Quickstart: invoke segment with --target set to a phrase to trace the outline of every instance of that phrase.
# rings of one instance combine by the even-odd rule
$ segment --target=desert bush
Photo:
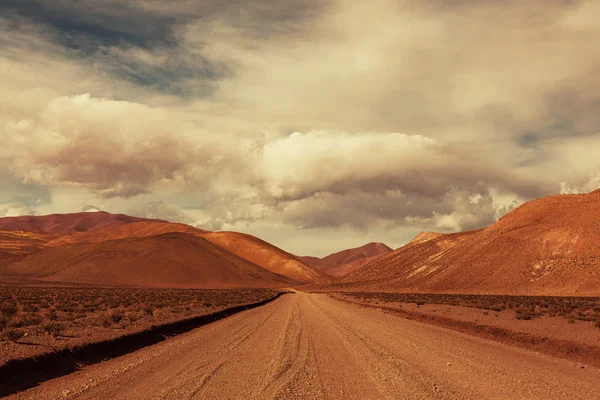
[[[123,311],[121,310],[115,310],[110,313],[110,317],[113,323],[118,323],[123,319],[124,315]]]
[[[16,329],[9,329],[4,332],[4,334],[5,338],[10,341],[15,342],[15,343],[24,336],[24,332],[22,330]]]
[[[536,315],[532,312],[528,310],[522,310],[518,309],[515,313],[515,318],[519,320],[530,320],[534,318],[535,316]]]
[[[154,309],[152,307],[148,306],[144,306],[142,309],[143,312],[148,315],[153,315]]]
[[[23,306],[23,311],[26,312],[30,313],[34,313],[39,311],[39,308],[36,306],[32,304],[27,304]]]
[[[18,310],[16,303],[8,303],[8,302],[0,306],[0,313],[5,316],[9,317],[14,315],[17,314]]]
[[[125,317],[132,323],[133,323],[143,318],[145,314],[139,311],[135,311],[137,312],[129,312],[125,314]]]
[[[104,328],[108,328],[112,326],[114,324],[110,315],[105,315],[101,320],[101,324]]]
[[[36,315],[29,315],[27,316],[18,316],[14,318],[9,322],[9,326],[15,328],[25,327],[28,326],[37,325],[41,323],[42,322],[42,318]]]
[[[44,332],[45,332],[52,335],[53,336],[58,336],[64,330],[64,326],[62,324],[54,322],[50,322],[52,323],[48,323],[43,326]]]
[[[0,316],[0,331],[4,330],[8,325],[9,321],[8,317]]]
[[[123,319],[124,314],[122,310],[114,310],[109,313],[103,317],[102,321],[102,325],[106,328],[118,323]]]
[[[54,321],[58,319],[58,317],[56,311],[53,309],[52,309],[48,312],[47,317],[48,319],[52,321]]]

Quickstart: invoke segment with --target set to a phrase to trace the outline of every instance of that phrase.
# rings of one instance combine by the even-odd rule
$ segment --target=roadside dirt
[[[516,319],[514,310],[497,311],[441,304],[422,304],[373,301],[365,302],[343,294],[331,294],[332,297],[349,303],[372,308],[401,317],[436,325],[517,346],[546,354],[569,359],[576,362],[590,364],[600,368],[600,330],[592,323],[588,321],[570,321],[561,317],[540,316],[530,320]]]
[[[68,398],[89,399],[106,398],[117,399],[150,398],[173,399],[396,399],[400,398],[423,399],[600,399],[600,369],[528,351],[443,328],[400,318],[372,309],[350,305],[320,294],[297,293],[285,296],[262,307],[247,311],[127,355],[85,368],[73,374],[49,381],[35,388],[11,397],[22,399],[45,399]]]
[[[593,322],[576,320],[570,321],[562,317],[539,316],[529,320],[517,319],[513,310],[496,311],[467,307],[438,304],[428,304],[418,305],[414,303],[386,303],[378,303],[387,307],[398,308],[406,311],[435,316],[442,316],[457,320],[504,328],[517,332],[521,332],[536,335],[541,335],[551,338],[571,341],[579,344],[600,346],[600,328],[597,328]]]

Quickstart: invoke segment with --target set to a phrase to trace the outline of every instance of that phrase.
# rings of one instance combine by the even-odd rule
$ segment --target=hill
[[[42,276],[50,276],[46,281],[58,282],[65,278],[65,282],[94,283],[90,278],[83,279],[78,272],[61,273],[53,268],[69,264],[72,257],[79,257],[87,263],[87,268],[95,268],[95,263],[102,265],[103,256],[89,258],[87,252],[99,254],[115,246],[115,242],[120,242],[125,247],[132,243],[138,243],[134,239],[148,239],[167,234],[181,233],[179,239],[204,238],[213,248],[219,248],[239,261],[259,267],[276,276],[271,276],[265,286],[280,285],[280,278],[285,277],[285,285],[303,283],[326,283],[330,281],[329,276],[304,264],[294,256],[268,243],[253,236],[234,232],[210,232],[182,224],[131,217],[119,214],[115,215],[103,212],[59,214],[45,216],[36,216],[0,218],[0,226],[8,230],[0,233],[0,266],[12,265],[0,272],[4,280],[37,279]],[[107,285],[126,285],[133,282],[131,278],[119,277],[102,277],[97,275],[98,284]],[[136,261],[129,260],[128,267],[137,263],[153,262],[152,258],[133,252],[141,257]],[[30,273],[19,275],[18,268],[25,270],[33,268]],[[155,285],[141,280],[138,285]],[[225,283],[219,282],[217,286],[226,287]],[[189,255],[191,260],[200,255]],[[135,267],[136,273],[142,273],[139,268]],[[237,288],[240,283],[231,283]],[[250,287],[258,286],[255,281]],[[123,249],[124,254],[130,254]],[[49,263],[44,260],[54,260]],[[71,275],[77,278],[72,280]]]
[[[331,277],[324,273],[302,262],[295,256],[273,245],[251,235],[235,232],[212,232],[201,235],[205,238],[215,244],[231,252],[270,271],[304,283],[313,283],[322,284],[330,281]]]
[[[5,231],[0,231],[0,265],[9,263],[19,259],[19,258],[40,250],[45,247],[49,241],[55,239],[57,235],[40,232]]]
[[[138,287],[199,288],[274,287],[283,287],[298,283],[290,279],[273,273],[238,257],[200,237],[180,232],[174,232],[154,236],[111,240],[101,242],[68,244],[43,249],[28,255],[17,261],[0,267],[0,278],[11,282],[34,283],[81,284],[90,285]]]
[[[340,277],[358,269],[367,264],[393,251],[393,250],[384,244],[372,242],[360,247],[345,250],[331,254],[321,259],[314,257],[297,257],[304,263],[330,275]]]
[[[600,295],[600,199],[600,190],[587,194],[549,196],[523,204],[489,227],[480,230],[453,234],[421,234],[410,243],[342,278],[337,288],[345,290],[364,290],[451,293],[544,295]]]
[[[153,220],[147,221],[135,222],[84,232],[78,232],[66,235],[58,235],[46,244],[47,247],[55,247],[67,244],[84,243],[97,243],[112,240],[117,240],[129,238],[140,238],[154,236],[166,233],[187,233],[196,236],[200,236],[208,231],[201,230],[185,224],[165,222]]]

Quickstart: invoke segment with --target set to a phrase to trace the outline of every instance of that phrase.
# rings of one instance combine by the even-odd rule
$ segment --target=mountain
[[[336,288],[346,290],[364,290],[451,293],[542,295],[600,295],[600,190],[587,194],[561,195],[546,197],[523,204],[489,227],[480,230],[451,234],[425,233],[418,235],[412,242],[361,268],[343,277]]]
[[[371,262],[393,251],[393,250],[383,243],[378,243],[372,242],[360,247],[345,250],[331,254],[321,259],[314,257],[297,257],[304,263],[330,275],[340,277],[358,269]]]
[[[250,235],[234,232],[211,232],[192,227],[188,225],[176,223],[168,223],[157,221],[142,221],[86,232],[80,232],[60,237],[49,242],[47,246],[51,247],[74,243],[93,243],[112,240],[147,237],[165,233],[181,232],[204,238],[213,243],[246,260],[270,271],[290,278],[298,282],[324,283],[330,280],[327,276],[305,265],[290,254],[262,240]]]
[[[129,238],[138,238],[154,236],[166,233],[187,233],[197,237],[209,232],[185,224],[165,222],[157,220],[147,220],[149,221],[133,222],[126,224],[108,227],[103,229],[84,232],[78,232],[66,235],[59,235],[46,243],[46,247],[54,247],[67,244],[84,243],[96,243],[111,240],[117,240]]]
[[[5,231],[4,231],[0,231],[0,265],[12,262],[24,256],[40,250],[45,247],[46,243],[56,238],[57,235],[40,232]]]
[[[50,282],[63,282],[110,285],[154,286],[158,283],[136,275],[146,273],[140,266],[146,263],[149,273],[157,277],[161,275],[153,269],[162,261],[183,262],[182,266],[194,264],[199,268],[222,268],[224,278],[231,278],[231,282],[219,281],[205,281],[216,287],[226,287],[246,284],[250,287],[266,286],[271,287],[303,283],[326,283],[332,280],[329,276],[306,265],[292,255],[268,243],[250,235],[233,232],[211,232],[195,228],[188,225],[126,216],[121,214],[115,215],[103,212],[0,218],[0,227],[6,230],[0,232],[0,279],[13,281],[41,279]],[[187,247],[185,259],[157,257],[149,257],[150,252],[139,252],[127,247],[153,243],[160,248],[166,234],[172,234],[186,243],[195,240],[204,245]],[[199,251],[199,247],[206,247],[208,242],[209,247],[236,259],[234,265],[252,265],[261,271],[243,269],[250,274],[261,279],[251,279],[232,272],[205,251]],[[116,246],[121,246],[118,251],[126,269],[115,275],[103,260],[116,260],[105,254]],[[215,275],[208,270],[177,274],[185,278],[184,283],[200,287],[202,279]],[[107,274],[103,277],[101,273],[84,275],[86,268]],[[179,285],[176,281],[167,279],[163,282],[170,287]],[[176,246],[169,240],[169,247]],[[68,266],[64,271],[56,270]],[[201,260],[211,260],[210,264]]]
[[[154,221],[167,222],[159,220],[153,220],[128,216],[123,214],[111,214],[104,212],[80,212],[82,213],[60,214],[55,214],[43,216],[31,216],[9,217],[0,218],[0,231],[11,231],[42,232],[60,234],[68,234],[78,232],[89,232],[136,222],[147,221]]]
[[[87,243],[64,244],[60,246],[44,248],[7,265],[0,265],[0,279],[14,283],[103,285],[107,286],[185,288],[283,287],[298,283],[291,279],[276,274],[236,256],[201,237],[180,232],[173,232],[147,237],[138,237]]]
[[[205,238],[215,244],[231,252],[270,271],[304,283],[313,283],[322,284],[331,281],[331,277],[324,273],[302,262],[295,256],[273,245],[251,235],[235,232],[211,232],[201,235]]]

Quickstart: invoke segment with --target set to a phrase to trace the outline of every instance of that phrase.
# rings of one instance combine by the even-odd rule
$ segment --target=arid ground
[[[73,374],[47,382],[12,397],[22,399],[52,399],[63,398],[96,399],[100,398],[123,399],[158,398],[171,399],[400,399],[406,398],[417,399],[600,399],[600,369],[498,343],[446,329],[397,317],[369,308],[360,308],[320,294],[295,293],[286,295],[264,306],[243,312],[161,343],[121,357],[85,368]]]
[[[380,243],[371,243],[318,258],[294,255],[252,235],[235,232],[211,232],[186,225],[103,213],[82,213],[33,217],[0,218],[0,356],[0,395],[23,399],[89,398],[160,399],[405,399],[600,399],[600,286],[598,241],[600,229],[595,215],[600,204],[600,190],[589,194],[549,197],[524,204],[485,229],[453,234],[421,233],[409,243],[394,250]]]
[[[65,349],[108,340],[143,331],[152,327],[192,318],[217,312],[227,308],[254,303],[274,297],[278,291],[255,289],[220,290],[135,289],[82,288],[56,287],[0,287],[0,366],[11,360],[28,358]]]

